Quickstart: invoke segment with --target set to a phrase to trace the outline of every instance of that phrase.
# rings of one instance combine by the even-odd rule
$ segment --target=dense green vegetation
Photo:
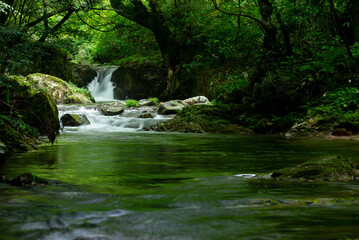
[[[69,64],[88,63],[131,65],[149,64],[168,69],[167,87],[160,99],[183,99],[191,96],[192,92],[201,92],[217,102],[219,107],[229,104],[235,106],[237,112],[229,120],[258,132],[285,131],[302,117],[336,122],[338,127],[345,127],[356,133],[358,110],[357,104],[359,81],[358,69],[359,63],[359,2],[354,0],[237,0],[233,1],[219,0],[129,0],[66,0],[62,1],[0,0],[0,74],[21,74],[34,70],[59,76],[67,81],[77,82],[69,72]],[[202,83],[199,78],[206,79]]]
[[[139,107],[139,104],[137,100],[131,99],[127,99],[125,102],[126,107],[130,108],[131,107]]]

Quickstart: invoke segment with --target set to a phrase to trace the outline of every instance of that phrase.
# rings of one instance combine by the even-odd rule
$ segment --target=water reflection
[[[210,135],[190,134],[117,133],[87,134],[65,133],[55,146],[44,147],[39,151],[15,155],[7,159],[0,167],[2,174],[12,177],[24,172],[32,172],[41,177],[56,180],[47,188],[17,188],[0,183],[0,230],[4,239],[334,239],[358,237],[357,227],[359,222],[359,185],[355,183],[299,183],[266,182],[245,178],[251,174],[259,174],[294,165],[324,154],[337,153],[350,157],[354,161],[358,161],[359,149],[356,142],[305,140],[285,140],[275,137]]]

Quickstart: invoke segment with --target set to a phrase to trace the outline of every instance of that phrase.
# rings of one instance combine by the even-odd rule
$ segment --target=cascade
[[[113,92],[115,87],[114,83],[111,81],[112,75],[112,74],[118,67],[114,66],[111,66],[107,67],[102,67],[97,70],[97,76],[92,80],[94,81],[90,82],[87,88],[91,93],[94,98],[95,98],[96,102],[112,101],[116,100],[114,98],[114,92]]]
[[[137,131],[149,126],[154,125],[161,122],[170,120],[174,115],[159,115],[156,110],[152,107],[140,107],[136,109],[126,109],[122,114],[114,116],[105,116],[97,109],[97,105],[89,105],[85,106],[73,105],[58,105],[59,119],[65,114],[71,114],[84,117],[89,121],[88,124],[83,125],[78,127],[65,127],[63,132],[75,132],[84,133],[113,132],[132,132]],[[154,118],[138,118],[144,111],[152,114]],[[125,101],[119,101],[120,103],[125,104]]]

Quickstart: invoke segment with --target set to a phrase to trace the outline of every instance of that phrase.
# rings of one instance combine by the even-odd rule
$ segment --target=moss
[[[11,123],[9,118],[9,121],[5,122],[6,123],[1,124],[0,133],[0,140],[3,141],[7,149],[11,152],[21,152],[31,150],[35,150],[37,145],[37,137],[25,130],[27,129],[19,128],[15,128]]]
[[[0,95],[0,111],[1,139],[11,151],[22,151],[36,149],[37,141],[36,139],[39,133],[47,135],[52,143],[60,127],[59,123],[57,107],[46,91],[34,88],[27,80],[27,78],[16,76],[5,77],[2,81]]]
[[[347,159],[337,155],[328,155],[311,160],[292,168],[284,168],[273,173],[271,177],[278,180],[310,180],[333,181],[350,181],[358,179],[359,173],[354,164],[353,164]]]
[[[56,77],[40,73],[35,73],[37,74],[32,74],[28,75],[27,79],[36,89],[40,89],[49,94],[56,104],[71,103],[89,103],[94,102],[94,98],[92,96],[90,92],[85,89],[79,88],[72,83],[68,83],[61,79]]]
[[[151,127],[152,130],[161,131],[189,132],[199,133],[204,132],[216,133],[235,134],[248,134],[252,132],[251,130],[246,127],[238,125],[233,120],[232,116],[236,113],[235,109],[228,106],[220,106],[200,105],[198,106],[194,106],[186,107],[179,112],[174,118],[170,120]]]

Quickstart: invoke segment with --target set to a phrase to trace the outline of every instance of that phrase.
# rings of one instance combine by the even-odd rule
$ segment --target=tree
[[[122,16],[146,28],[150,29],[153,33],[159,46],[162,55],[165,61],[169,68],[172,73],[179,61],[176,57],[178,53],[178,49],[174,40],[163,13],[157,0],[151,0],[149,4],[149,10],[141,0],[135,0],[131,1],[133,5],[125,4],[120,0],[111,0],[112,6],[117,13]]]
[[[180,70],[181,59],[179,59],[179,52],[180,50],[178,45],[174,38],[172,33],[168,25],[163,13],[157,0],[150,0],[148,5],[149,7],[146,6],[143,1],[139,0],[134,0],[127,4],[126,4],[121,0],[111,0],[111,4],[115,11],[120,15],[152,31],[158,44],[160,50],[163,58],[168,69],[168,76],[169,80],[167,88],[167,95],[172,95],[174,88],[177,88],[172,83],[176,80],[181,80],[174,74],[178,74]]]

